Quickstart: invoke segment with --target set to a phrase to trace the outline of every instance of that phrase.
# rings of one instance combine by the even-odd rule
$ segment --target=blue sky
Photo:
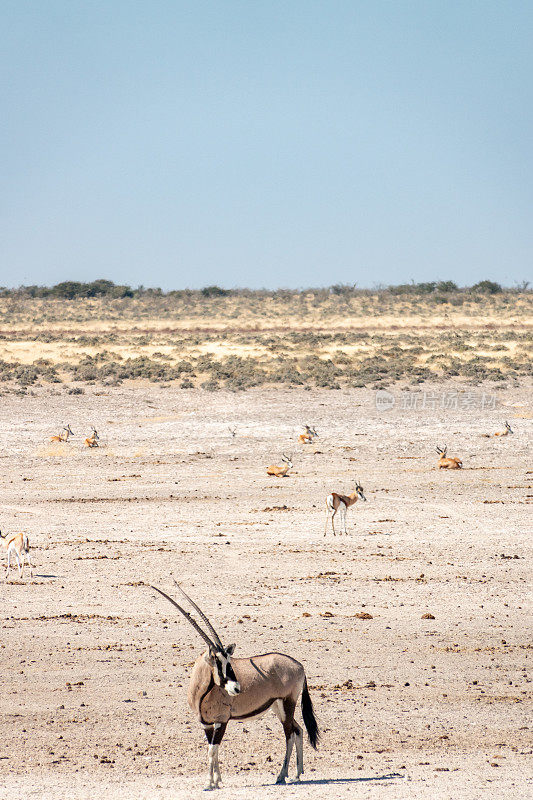
[[[508,285],[532,277],[533,111],[533,2],[508,0],[189,0],[46,0],[1,0],[0,11],[1,107],[0,284],[7,286],[105,277],[121,283],[169,288],[206,286],[297,287],[356,282],[359,286],[451,278],[463,286],[488,277]]]

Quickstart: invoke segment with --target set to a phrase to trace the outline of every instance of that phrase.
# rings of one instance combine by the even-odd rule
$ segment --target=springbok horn
[[[203,611],[199,607],[186,593],[177,582],[174,578],[173,580],[175,585],[179,590],[201,617],[204,622],[212,634],[214,638],[215,643],[219,645],[223,649],[223,645],[217,633],[207,617]]]
[[[218,647],[200,627],[191,615],[186,611],[169,596],[164,592],[156,587],[151,585],[150,587],[167,599],[168,601],[178,609],[191,624],[209,646],[217,651]]]

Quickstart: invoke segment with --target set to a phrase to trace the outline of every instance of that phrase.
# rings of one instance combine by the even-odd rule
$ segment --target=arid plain
[[[12,575],[3,585],[1,660],[0,797],[85,798],[198,798],[207,777],[207,750],[201,728],[186,705],[188,671],[204,644],[182,617],[145,585],[152,583],[172,593],[173,575],[209,615],[225,643],[237,642],[237,657],[275,650],[290,653],[304,664],[323,739],[317,752],[304,743],[306,772],[300,785],[273,786],[284,752],[283,730],[274,715],[229,725],[220,752],[223,783],[220,798],[473,798],[488,795],[521,799],[532,793],[531,600],[531,507],[533,496],[531,379],[519,373],[497,382],[444,374],[355,386],[352,377],[338,376],[340,389],[266,384],[239,391],[180,388],[180,380],[103,380],[101,375],[74,381],[60,370],[62,383],[49,383],[41,372],[30,383],[5,382],[1,408],[2,532],[24,530],[30,538],[35,577]],[[368,498],[348,510],[348,536],[324,536],[325,498],[329,491],[351,492],[358,477]],[[495,322],[473,322],[468,337],[491,335],[493,343],[516,341],[519,354],[531,322],[503,311]],[[43,344],[16,315],[2,318],[3,349]],[[408,334],[434,343],[449,333],[445,316]],[[437,470],[436,444],[463,460],[463,470]],[[287,478],[268,478],[265,469],[290,454],[295,466]],[[69,422],[76,436],[65,444],[50,444],[49,437]],[[316,427],[320,436],[311,446],[297,443],[305,422]],[[83,346],[71,323],[65,346],[83,360]],[[102,446],[90,450],[82,444],[94,424]],[[381,333],[395,337],[401,332],[390,320]],[[494,438],[507,419],[515,433]],[[97,334],[115,346],[111,328]],[[157,337],[144,330],[143,347]],[[15,363],[15,355],[3,352],[4,363]]]

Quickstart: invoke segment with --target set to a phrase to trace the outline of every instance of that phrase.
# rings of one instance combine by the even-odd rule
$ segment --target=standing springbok
[[[304,666],[292,657],[276,652],[245,658],[232,659],[235,645],[224,646],[208,618],[175,581],[176,586],[200,616],[209,632],[209,636],[192,616],[167,594],[154,586],[150,586],[176,607],[205,641],[209,648],[197,659],[192,669],[188,692],[188,702],[204,729],[209,748],[209,777],[208,790],[219,788],[221,779],[218,755],[218,749],[229,720],[243,721],[262,715],[271,707],[282,723],[286,740],[286,751],[284,761],[276,782],[283,785],[287,778],[292,749],[296,744],[297,781],[303,772],[303,730],[293,717],[300,694],[303,719],[312,748],[316,749],[319,738],[319,731],[308,689]]]
[[[298,439],[299,443],[308,444],[313,442],[314,438],[318,438],[318,434],[316,430],[305,424],[306,433],[299,435]]]
[[[23,576],[26,555],[30,569],[30,577],[33,577],[33,568],[31,562],[29,548],[29,540],[26,533],[21,533],[3,534],[0,530],[0,546],[7,551],[7,567],[5,577],[7,579],[10,569],[10,564],[11,554],[14,553],[18,565],[19,577]]]
[[[52,436],[50,439],[51,442],[67,442],[70,436],[74,435],[70,427],[70,423],[67,426],[62,428],[61,432],[57,435]]]
[[[288,457],[284,454],[282,456],[282,461],[284,462],[284,466],[280,466],[272,465],[267,468],[267,475],[278,477],[287,477],[289,469],[293,469],[292,456]]]
[[[347,535],[346,523],[347,509],[354,504],[360,499],[366,502],[366,498],[361,484],[356,479],[356,486],[354,491],[349,495],[345,495],[333,492],[326,497],[326,522],[324,535],[326,535],[329,520],[331,517],[331,523],[333,534],[336,535],[334,524],[334,517],[339,511],[341,520],[342,532]]]
[[[512,434],[514,433],[509,424],[508,421],[505,421],[505,428],[503,431],[499,431],[494,433],[494,436],[499,437],[508,436],[506,435]]]
[[[438,463],[438,469],[462,469],[462,461],[455,457],[447,457],[447,446],[446,444],[442,450],[437,445],[436,450],[440,457]]]
[[[84,443],[86,446],[91,448],[100,446],[98,444],[99,435],[94,427],[92,428],[92,434],[85,439]]]

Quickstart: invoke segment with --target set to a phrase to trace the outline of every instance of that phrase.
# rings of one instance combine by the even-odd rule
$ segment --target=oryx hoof
[[[286,784],[286,780],[285,776],[281,775],[277,777],[276,784],[277,785],[284,785]]]

